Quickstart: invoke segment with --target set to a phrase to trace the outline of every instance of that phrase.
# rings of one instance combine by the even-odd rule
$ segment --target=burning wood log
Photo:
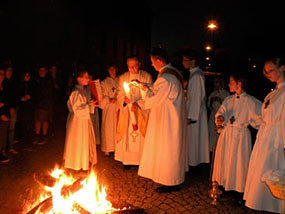
[[[39,184],[42,186],[54,187],[53,186],[55,185],[56,181],[56,179],[50,175],[46,173],[34,173],[33,176],[34,180]]]
[[[49,209],[51,209],[52,205],[52,197],[50,197],[44,200],[38,204],[26,214],[34,214],[38,211],[43,211],[41,210],[42,208],[43,207],[49,206]]]
[[[50,211],[53,205],[52,204],[52,196],[49,197],[38,204],[31,210],[26,214],[33,214],[39,211],[43,213]],[[81,187],[81,182],[86,178],[78,178],[73,184],[66,186],[63,187],[61,193],[64,196],[74,193],[80,189]],[[44,176],[35,176],[35,173],[33,178],[38,180],[36,181],[42,185],[45,185],[42,183],[46,183],[50,184],[52,183],[49,179],[51,178],[45,179]],[[82,210],[84,210],[83,208]]]
[[[84,177],[78,179],[71,185],[63,186],[61,190],[61,195],[65,197],[66,197],[73,194],[78,191],[82,188],[82,184],[80,183],[86,178]]]

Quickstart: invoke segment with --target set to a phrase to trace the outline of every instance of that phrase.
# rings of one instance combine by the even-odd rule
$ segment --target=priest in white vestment
[[[152,50],[151,57],[152,64],[157,71],[159,71],[158,77],[154,84],[153,88],[149,89],[143,102],[139,102],[141,106],[146,109],[150,109],[150,114],[147,129],[144,148],[141,162],[139,168],[138,175],[151,179],[155,182],[164,185],[157,188],[156,191],[160,193],[166,192],[170,192],[179,190],[179,185],[183,183],[185,178],[185,172],[188,168],[186,156],[186,145],[185,136],[186,122],[185,101],[183,87],[183,78],[177,69],[168,64],[168,60],[167,53],[160,49]]]
[[[116,111],[117,99],[118,78],[116,76],[117,69],[115,65],[111,64],[107,69],[108,70],[109,76],[104,79],[101,83],[102,92],[103,96],[103,100],[100,103],[100,108],[102,108],[102,118],[101,133],[102,139],[101,150],[106,154],[104,155],[109,155],[110,152],[114,152],[115,151],[116,141],[116,119],[115,115]]]
[[[63,159],[64,167],[76,170],[89,170],[89,164],[93,165],[97,163],[96,144],[94,131],[92,123],[90,116],[90,112],[94,111],[94,107],[98,105],[93,101],[91,101],[91,96],[90,91],[87,86],[89,81],[89,79],[87,71],[79,71],[77,79],[78,85],[76,85],[69,98],[67,104],[69,110],[69,114],[67,119],[66,132],[65,146]]]
[[[137,106],[137,102],[141,97],[141,88],[133,84],[129,84],[130,90],[128,95],[124,89],[124,83],[129,83],[133,80],[137,80],[141,82],[148,83],[152,83],[152,78],[150,74],[145,71],[139,69],[140,67],[140,63],[136,56],[130,56],[127,60],[128,71],[123,74],[119,76],[119,81],[117,95],[117,108],[116,112],[117,128],[115,154],[115,160],[121,161],[125,165],[125,169],[128,169],[130,165],[139,165],[144,141],[146,127],[148,115],[148,111],[140,110],[142,109],[135,107]],[[131,114],[135,115],[136,124],[133,124],[134,122],[131,117]]]
[[[274,197],[266,185],[261,179],[264,174],[271,170],[273,171],[278,170],[285,170],[285,158],[284,154],[285,142],[285,59],[281,60],[280,58],[273,58],[265,61],[264,68],[264,75],[272,82],[276,82],[276,88],[266,96],[261,108],[261,113],[263,122],[260,127],[257,134],[256,139],[250,159],[247,176],[244,195],[245,205],[251,209],[267,211],[277,213],[284,213],[285,209],[285,203],[280,199]]]
[[[201,69],[196,65],[197,58],[197,54],[193,51],[190,51],[183,53],[183,64],[186,69],[189,69],[190,75],[188,83],[187,92],[187,114],[188,124],[186,133],[186,138],[188,146],[188,164],[191,166],[196,166],[202,163],[209,163],[209,141],[208,124],[206,102],[205,79],[204,75]]]
[[[261,102],[252,96],[248,95],[245,91],[245,77],[239,74],[231,74],[229,86],[231,92],[235,92],[235,94],[227,97],[222,104],[216,114],[216,121],[218,125],[223,127],[219,137],[215,154],[213,173],[212,177],[212,181],[217,181],[219,185],[223,186],[226,191],[233,190],[243,194],[244,191],[246,179],[250,156],[252,148],[251,135],[248,126],[250,125],[256,129],[261,123]],[[239,195],[239,200],[243,200],[240,194]]]

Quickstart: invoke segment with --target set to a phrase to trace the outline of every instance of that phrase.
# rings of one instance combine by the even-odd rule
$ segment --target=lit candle
[[[133,128],[133,130],[136,131],[138,129],[137,122],[135,115],[135,113],[131,110],[132,108],[132,104],[131,102],[129,108],[131,121]],[[127,98],[130,99],[130,88],[128,83],[124,82],[123,85],[125,93]]]
[[[125,93],[128,99],[130,99],[130,88],[128,83],[124,82],[123,85]]]

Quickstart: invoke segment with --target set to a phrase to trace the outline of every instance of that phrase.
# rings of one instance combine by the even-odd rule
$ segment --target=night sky
[[[1,32],[0,40],[1,52],[1,57],[24,56],[29,50],[31,45],[35,46],[29,60],[42,53],[33,53],[41,51],[43,47],[48,49],[46,55],[50,55],[53,48],[65,49],[66,40],[65,36],[67,30],[62,27],[68,22],[80,27],[68,33],[75,34],[78,38],[68,38],[76,50],[87,44],[84,40],[84,34],[79,32],[99,26],[101,20],[108,19],[109,23],[113,23],[109,29],[105,28],[106,33],[113,28],[118,20],[126,24],[137,25],[132,20],[134,16],[147,17],[151,16],[152,22],[151,42],[150,46],[155,46],[159,44],[168,49],[171,54],[186,46],[201,50],[211,35],[206,25],[211,18],[217,21],[219,27],[213,34],[214,41],[217,52],[224,56],[223,60],[230,65],[252,57],[262,57],[267,54],[284,53],[285,43],[283,32],[284,26],[284,11],[280,1],[273,0],[264,2],[258,1],[231,1],[221,0],[217,1],[209,0],[190,0],[186,1],[178,0],[168,2],[164,0],[152,0],[124,1],[124,3],[116,1],[105,1],[101,5],[94,1],[87,1],[88,4],[65,0],[58,1],[52,0],[34,1],[4,0],[0,2]],[[41,14],[45,15],[49,13],[48,6],[56,5],[51,9],[52,13],[48,22],[42,18]],[[65,53],[57,53],[53,55],[62,57]],[[30,8],[38,7],[36,12]],[[119,19],[122,15],[126,19]],[[73,42],[79,38],[80,42]],[[69,49],[67,54],[73,53]],[[61,35],[60,39],[57,35]]]
[[[242,57],[266,54],[270,52],[284,53],[285,43],[283,32],[281,33],[285,26],[284,19],[284,11],[281,1],[238,1],[214,1],[210,0],[188,1],[177,0],[169,3],[163,3],[163,1],[148,1],[154,10],[152,44],[154,45],[161,44],[166,47],[172,52],[184,46],[189,46],[197,49],[201,48],[209,37],[210,33],[207,29],[208,20],[214,19],[218,22],[219,28],[214,34],[215,41],[217,48],[226,49],[232,60],[237,59],[241,59]]]

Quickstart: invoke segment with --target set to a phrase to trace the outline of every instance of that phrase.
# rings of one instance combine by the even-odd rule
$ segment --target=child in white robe
[[[217,146],[215,153],[214,166],[212,178],[212,181],[217,181],[219,185],[223,186],[226,191],[233,190],[243,194],[245,185],[249,160],[252,148],[251,135],[248,126],[251,125],[256,129],[261,122],[261,115],[260,111],[261,107],[261,102],[252,96],[249,95],[245,92],[246,80],[243,76],[237,73],[230,76],[229,86],[230,92],[235,92],[235,94],[227,97],[223,102],[215,116],[216,120],[216,125],[219,127],[223,127],[220,131],[220,135],[218,139]],[[240,197],[243,195],[235,193]]]
[[[89,170],[89,163],[92,165],[96,164],[97,160],[95,135],[90,115],[90,111],[94,110],[94,107],[98,106],[96,102],[90,101],[91,99],[90,91],[86,87],[89,81],[88,72],[84,70],[79,72],[77,79],[78,85],[76,85],[69,98],[67,103],[69,111],[69,114],[67,119],[65,147],[63,159],[64,161],[64,167],[76,170]]]
[[[261,179],[263,175],[269,171],[281,170],[285,171],[285,114],[285,58],[270,58],[264,62],[264,76],[272,82],[276,82],[276,88],[265,97],[264,102],[261,109],[262,119],[263,122],[259,129],[250,159],[244,194],[244,198],[246,201],[245,205],[251,209],[267,211],[277,213],[284,213],[285,209],[285,201],[274,197],[266,185]]]
[[[117,99],[116,99],[118,84],[118,78],[116,77],[117,69],[116,65],[114,64],[110,64],[107,69],[109,74],[109,76],[104,79],[101,83],[102,91],[104,97],[103,98],[102,102],[100,102],[100,108],[102,108],[102,130],[101,134],[102,138],[101,150],[105,153],[106,157],[107,155],[108,157],[110,152],[115,152],[116,140],[116,111]]]

